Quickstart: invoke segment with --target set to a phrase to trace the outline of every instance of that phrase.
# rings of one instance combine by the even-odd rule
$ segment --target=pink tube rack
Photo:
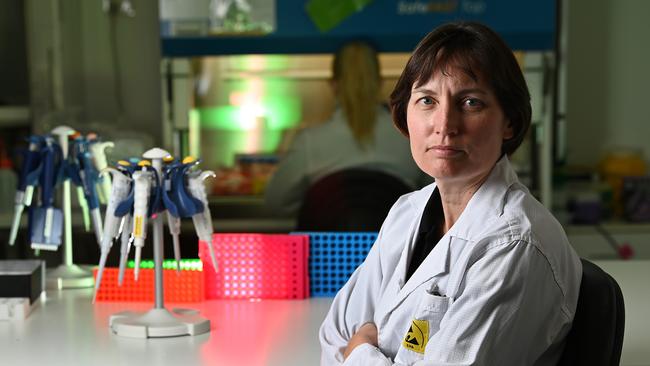
[[[203,269],[205,284],[205,293],[206,299],[234,298],[239,299],[259,298],[264,299],[300,299],[309,297],[308,261],[309,247],[308,235],[255,234],[241,233],[243,234],[213,234],[213,245],[219,268],[217,274],[212,266],[208,249],[204,241],[199,242],[199,256],[203,262]]]

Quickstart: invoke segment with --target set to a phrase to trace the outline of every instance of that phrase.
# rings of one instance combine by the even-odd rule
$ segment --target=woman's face
[[[435,178],[437,182],[452,182],[467,183],[478,182],[489,173],[500,155],[503,140],[512,137],[513,132],[493,92],[479,73],[477,82],[459,68],[449,66],[446,75],[437,70],[429,81],[420,86],[413,86],[407,109],[407,124],[412,154],[417,165],[426,173]]]

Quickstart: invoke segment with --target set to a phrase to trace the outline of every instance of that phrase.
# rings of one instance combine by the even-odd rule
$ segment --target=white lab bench
[[[133,303],[105,303],[91,304],[92,289],[49,291],[46,301],[39,304],[25,321],[0,321],[0,358],[3,364],[48,365],[196,365],[250,366],[273,365],[318,365],[320,354],[317,331],[331,303],[332,298],[312,298],[304,300],[216,300],[200,303],[166,304],[168,308],[183,307],[196,309],[211,320],[211,333],[192,337],[137,339],[119,337],[112,334],[108,326],[109,315],[126,310],[149,310],[153,304]],[[621,364],[625,366],[650,365],[650,261],[598,261],[598,265],[617,279],[623,291],[626,304],[626,320],[625,339]]]
[[[111,333],[108,325],[109,315],[126,310],[144,311],[151,308],[153,304],[137,303],[105,303],[91,304],[92,289],[78,289],[56,292],[50,291],[46,301],[38,305],[25,321],[0,321],[0,359],[2,364],[27,365],[163,365],[222,365],[249,366],[276,365],[290,366],[318,365],[320,350],[317,336],[318,328],[331,303],[331,298],[312,298],[304,300],[217,300],[200,303],[166,304],[169,309],[176,307],[197,309],[211,321],[211,333],[194,336],[143,339],[119,337]]]

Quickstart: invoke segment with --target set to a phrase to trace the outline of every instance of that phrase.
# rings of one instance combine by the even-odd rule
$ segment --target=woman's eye
[[[463,100],[463,106],[470,108],[474,108],[473,109],[481,107],[484,105],[482,101],[476,98],[467,98]]]
[[[434,102],[432,98],[428,97],[423,97],[419,100],[421,104],[428,105],[432,105]]]

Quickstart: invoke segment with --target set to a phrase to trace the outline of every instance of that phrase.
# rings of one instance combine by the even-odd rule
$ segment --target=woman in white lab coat
[[[319,334],[322,350],[322,365],[543,365],[556,365],[575,313],[582,270],[579,258],[569,244],[561,226],[518,180],[508,158],[520,144],[530,123],[531,113],[529,93],[521,71],[512,53],[496,33],[478,23],[451,23],[437,28],[420,42],[407,64],[391,96],[393,122],[409,138],[412,156],[420,169],[435,178],[435,183],[399,198],[388,215],[377,239],[366,259],[336,296]]]
[[[365,43],[356,41],[344,45],[335,55],[332,67],[333,76],[331,82],[337,101],[337,107],[330,119],[323,124],[303,129],[297,135],[270,180],[265,193],[267,205],[277,211],[296,212],[300,207],[303,197],[310,186],[321,178],[332,173],[349,168],[361,168],[380,171],[395,176],[412,188],[420,187],[423,174],[411,158],[408,143],[395,128],[391,120],[390,112],[387,107],[379,103],[381,77],[379,61],[375,50]]]

